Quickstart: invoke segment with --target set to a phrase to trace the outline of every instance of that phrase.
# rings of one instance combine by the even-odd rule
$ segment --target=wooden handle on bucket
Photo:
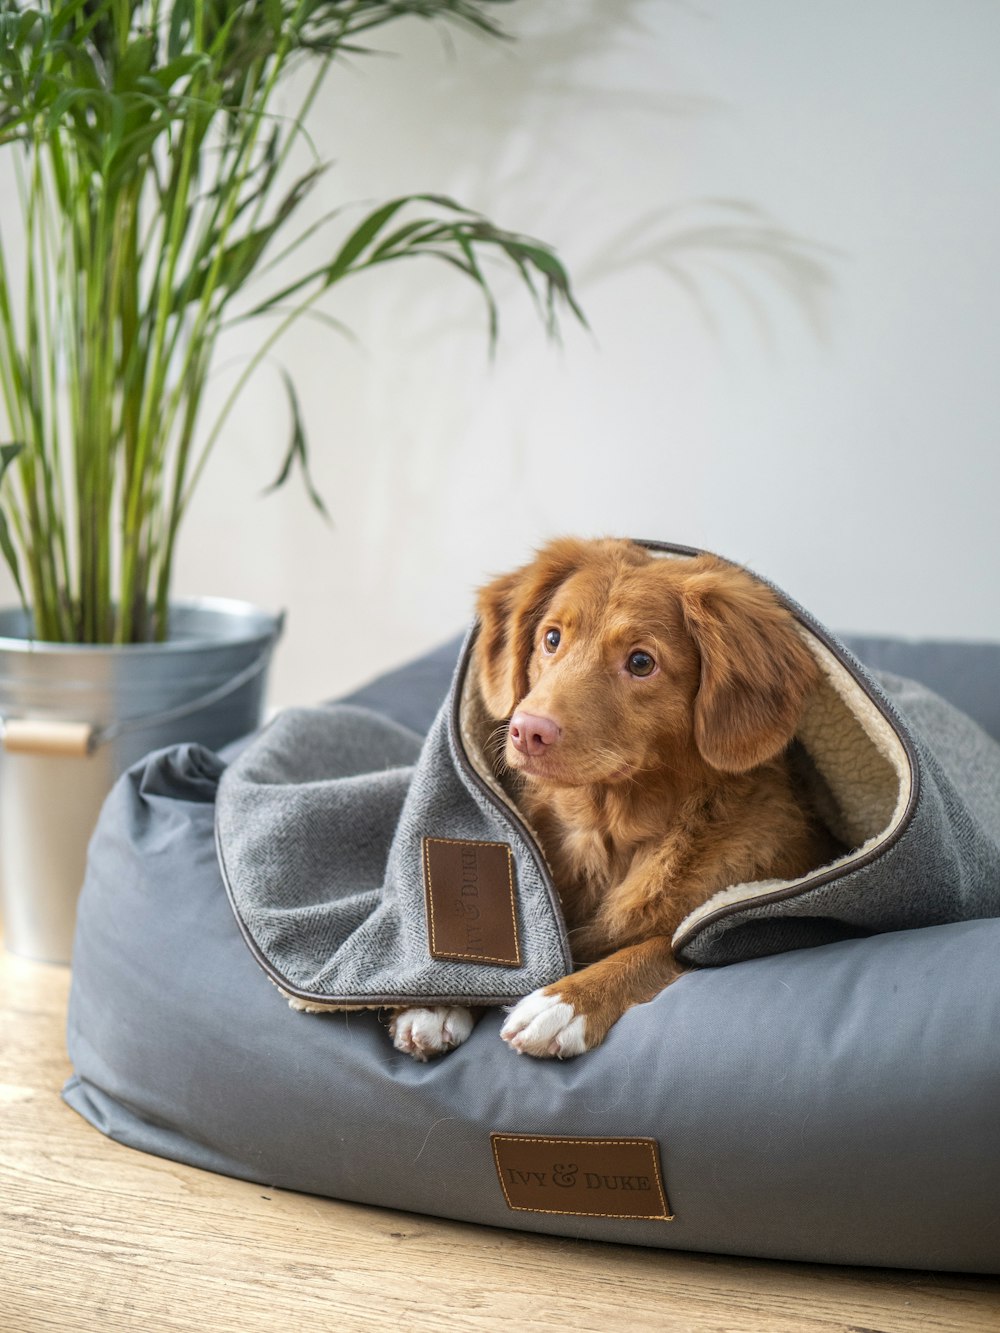
[[[12,719],[4,722],[2,729],[2,745],[5,752],[56,757],[84,757],[90,752],[94,729],[90,724],[71,722],[22,719]]]

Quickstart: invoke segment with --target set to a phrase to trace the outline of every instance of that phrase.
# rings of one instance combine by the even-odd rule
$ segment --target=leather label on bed
[[[552,1137],[494,1133],[491,1137],[495,1166],[508,1208],[518,1211],[638,1220],[673,1221],[662,1179],[658,1141],[648,1138],[629,1139]]]
[[[430,955],[434,958],[491,963],[515,968],[521,965],[516,915],[514,868],[510,847],[504,843],[468,841],[427,837],[423,839],[423,869]]]

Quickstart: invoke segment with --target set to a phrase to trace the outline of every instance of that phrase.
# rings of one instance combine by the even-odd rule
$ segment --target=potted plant
[[[316,229],[297,220],[327,166],[319,161],[292,178],[291,160],[313,101],[337,57],[361,52],[368,32],[409,15],[500,36],[494,16],[499,0],[0,0],[0,166],[10,167],[17,189],[0,197],[0,522],[0,551],[19,589],[22,606],[0,615],[0,716],[4,723],[0,794],[0,873],[8,946],[39,956],[65,957],[85,840],[98,805],[116,773],[144,751],[179,737],[219,745],[251,728],[259,718],[264,672],[281,621],[241,605],[171,603],[171,577],[178,538],[194,490],[241,388],[287,328],[348,277],[419,256],[443,261],[483,293],[491,340],[499,312],[484,257],[498,255],[523,279],[551,332],[563,307],[579,315],[564,268],[548,246],[495,224],[450,199],[431,194],[402,197],[363,212],[340,212],[323,262],[296,266],[302,243]],[[257,350],[214,419],[205,418],[205,386],[227,325],[249,319],[264,325]],[[293,380],[286,375],[293,426],[278,483],[298,464],[317,506]],[[276,114],[276,95],[297,68],[301,103],[292,115]],[[46,888],[56,891],[55,905],[41,903]]]

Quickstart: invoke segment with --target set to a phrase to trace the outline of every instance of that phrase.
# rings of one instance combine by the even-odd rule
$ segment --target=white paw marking
[[[289,1007],[298,1012],[313,1014],[328,1014],[330,1011],[330,1006],[324,1006],[310,1003],[309,1001],[289,995],[283,991],[281,992],[288,1001]]]
[[[571,1004],[562,1000],[559,994],[547,994],[542,990],[536,990],[520,1001],[511,1011],[501,1030],[501,1036],[516,1052],[542,1058],[555,1057],[561,1059],[577,1056],[588,1049],[585,1033],[587,1016],[576,1012]]]
[[[471,1033],[474,1025],[470,1011],[463,1007],[436,1006],[403,1010],[394,1017],[389,1028],[395,1049],[422,1061],[447,1052],[464,1043]]]

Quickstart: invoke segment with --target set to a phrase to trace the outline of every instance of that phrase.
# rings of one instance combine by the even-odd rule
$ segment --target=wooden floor
[[[0,1332],[55,1330],[214,1333],[294,1330],[502,1330],[689,1330],[701,1333],[996,1333],[1000,1326],[1000,1279],[799,1265],[653,1251],[534,1237],[295,1195],[213,1175],[137,1153],[106,1140],[61,1103],[58,1092],[68,1070],[63,1041],[68,972],[14,958],[0,949]]]

